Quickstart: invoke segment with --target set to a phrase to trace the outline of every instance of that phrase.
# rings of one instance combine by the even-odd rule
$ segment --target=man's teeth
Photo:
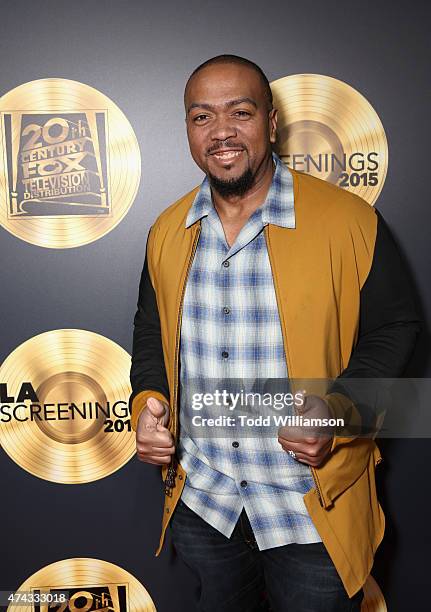
[[[227,159],[236,157],[242,152],[240,151],[234,151],[232,152],[227,152],[213,154],[219,159]]]

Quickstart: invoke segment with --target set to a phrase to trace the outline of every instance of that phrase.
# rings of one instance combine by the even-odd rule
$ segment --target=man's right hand
[[[154,398],[149,398],[145,407],[140,414],[137,425],[136,440],[137,453],[139,460],[156,465],[165,465],[170,463],[171,457],[175,453],[174,440],[172,435],[167,428],[169,420],[169,408],[167,404]]]

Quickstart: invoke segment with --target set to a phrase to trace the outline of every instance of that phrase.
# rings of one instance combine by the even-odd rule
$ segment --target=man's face
[[[191,154],[195,162],[209,178],[213,187],[223,195],[241,195],[252,187],[267,167],[267,163],[271,156],[271,143],[275,142],[276,130],[276,110],[270,110],[263,83],[259,75],[249,67],[235,64],[214,64],[199,71],[190,81],[185,93],[186,119],[188,137]]]

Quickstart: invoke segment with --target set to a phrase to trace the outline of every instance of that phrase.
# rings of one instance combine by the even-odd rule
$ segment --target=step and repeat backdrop
[[[383,212],[398,239],[417,284],[419,302],[424,312],[429,298],[424,228],[428,213],[416,162],[407,153],[416,107],[423,98],[417,62],[427,63],[424,56],[397,54],[407,28],[419,55],[421,18],[416,14],[416,36],[401,13],[382,38],[391,47],[375,58],[375,24],[364,38],[362,18],[353,12],[346,26],[335,5],[324,15],[273,3],[272,11],[252,2],[246,15],[226,2],[214,4],[160,7],[144,2],[107,2],[96,0],[84,8],[56,1],[2,3],[0,97],[0,243],[2,263],[0,374],[0,456],[2,528],[0,587],[2,609],[36,611],[179,612],[193,609],[194,579],[168,546],[161,558],[154,558],[162,507],[162,488],[157,468],[137,462],[128,406],[132,323],[148,228],[160,211],[202,179],[188,154],[181,97],[186,79],[196,65],[217,53],[230,52],[254,59],[269,75],[279,118],[277,152],[286,164],[352,191]],[[424,466],[431,453],[425,440],[386,444],[379,486],[387,521],[387,535],[365,587],[364,611],[381,612],[420,605],[425,589],[425,541],[430,532],[421,509],[424,503]],[[426,344],[422,341],[412,361],[412,375],[428,376]],[[286,35],[274,20],[283,21]],[[400,83],[407,74],[413,83]]]

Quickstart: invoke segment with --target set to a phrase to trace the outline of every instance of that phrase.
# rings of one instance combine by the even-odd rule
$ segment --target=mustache
[[[235,149],[245,149],[244,145],[240,143],[235,142],[231,140],[227,139],[227,140],[216,143],[209,148],[207,150],[207,155],[209,155],[215,153],[220,150],[225,150],[230,148]]]

